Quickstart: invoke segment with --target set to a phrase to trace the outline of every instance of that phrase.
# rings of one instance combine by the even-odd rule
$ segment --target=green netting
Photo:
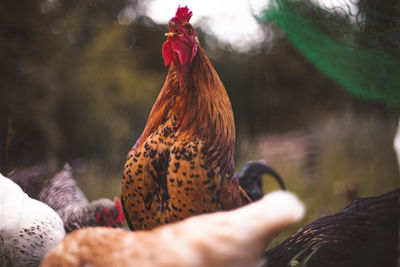
[[[400,3],[396,0],[361,0],[353,5],[344,5],[333,8],[324,8],[317,4],[307,0],[271,0],[269,7],[257,17],[259,21],[265,24],[272,22],[276,23],[283,30],[290,41],[322,71],[331,76],[347,90],[363,99],[384,102],[390,105],[400,106]]]

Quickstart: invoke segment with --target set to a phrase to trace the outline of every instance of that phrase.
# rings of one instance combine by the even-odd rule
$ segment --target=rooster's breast
[[[124,170],[122,185],[122,201],[128,223],[131,229],[151,229],[159,225],[174,222],[197,214],[211,212],[221,209],[219,202],[220,185],[221,178],[216,170],[211,167],[204,151],[204,141],[200,138],[186,133],[178,128],[175,120],[168,119],[160,127],[145,140],[130,151]]]

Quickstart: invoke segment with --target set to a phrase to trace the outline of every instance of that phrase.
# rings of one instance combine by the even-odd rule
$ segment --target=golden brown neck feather
[[[153,106],[146,124],[145,128],[143,132],[135,144],[132,149],[134,149],[145,141],[148,136],[156,130],[166,117],[171,109],[175,102],[175,98],[179,90],[177,74],[173,67],[171,62],[171,65],[169,69],[163,86]]]
[[[184,85],[181,89],[179,85],[178,76],[175,66],[171,63],[165,82],[151,112],[144,131],[133,148],[140,145],[150,134],[156,130],[163,121],[169,114],[173,114],[177,116],[178,120],[179,131],[178,135],[185,135],[185,137],[195,136],[205,140],[205,151],[210,161],[211,167],[215,168],[220,167],[222,174],[228,173],[233,176],[233,158],[235,138],[235,131],[233,114],[230,101],[225,89],[218,75],[200,46],[199,45],[197,54],[194,59],[191,69],[185,77]]]

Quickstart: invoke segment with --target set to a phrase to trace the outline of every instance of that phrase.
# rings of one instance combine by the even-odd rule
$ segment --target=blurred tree
[[[43,30],[50,21],[47,16],[42,16],[36,1],[25,1],[24,4],[11,1],[3,1],[0,5],[0,54],[1,58],[0,71],[0,78],[2,82],[0,93],[0,166],[2,170],[25,152],[34,151],[39,155],[51,149],[51,144],[46,140],[51,134],[54,124],[48,115],[51,111],[53,97],[47,93],[49,86],[44,86],[35,74],[36,70],[43,67],[46,61],[46,54],[42,53],[44,46],[51,51],[52,47],[47,44],[54,42],[51,33]],[[38,147],[42,147],[43,151],[36,151]],[[20,154],[13,151],[20,151]]]
[[[132,143],[128,138],[134,139],[137,134],[132,124],[144,124],[143,113],[147,113],[162,77],[159,73],[141,68],[140,63],[144,61],[141,51],[149,49],[142,42],[141,47],[134,47],[136,24],[128,26],[120,23],[127,9],[134,10],[136,3],[131,1],[49,1],[29,1],[21,3],[2,3],[0,8],[1,16],[1,40],[2,62],[0,66],[0,73],[3,83],[1,90],[0,153],[0,169],[5,170],[17,165],[52,157],[63,159],[98,155],[111,159],[111,164],[122,159]],[[138,27],[141,38],[147,34],[142,27]]]
[[[160,53],[167,25],[158,25],[141,13],[141,9],[135,0],[100,0],[96,1],[44,0],[21,1],[4,1],[0,3],[0,78],[2,82],[0,89],[0,171],[6,172],[19,165],[25,165],[51,158],[68,161],[78,158],[101,160],[102,166],[117,169],[121,169],[126,154],[141,133],[152,105],[162,85],[166,71]],[[339,86],[328,78],[322,75],[278,34],[273,43],[265,43],[261,49],[244,53],[233,51],[229,46],[223,47],[207,46],[207,41],[214,38],[199,30],[200,39],[225,85],[233,105],[239,137],[249,134],[280,131],[309,126],[317,120],[321,120],[332,112],[355,101],[344,92],[334,89]]]

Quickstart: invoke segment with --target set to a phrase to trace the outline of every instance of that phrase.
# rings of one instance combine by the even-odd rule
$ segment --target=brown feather
[[[132,229],[150,229],[158,225],[180,220],[193,215],[224,209],[232,209],[249,202],[246,194],[239,186],[233,174],[234,163],[233,158],[235,138],[234,118],[228,95],[218,75],[203,51],[199,46],[198,51],[190,70],[185,76],[185,80],[180,82],[176,69],[172,63],[168,71],[167,78],[153,107],[143,133],[129,153],[127,162],[125,166],[122,184],[122,200],[127,219]]]

